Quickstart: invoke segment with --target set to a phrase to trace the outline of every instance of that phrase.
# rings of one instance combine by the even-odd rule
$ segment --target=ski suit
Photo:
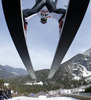
[[[53,1],[51,0],[37,0],[37,1],[33,8],[31,9],[27,9],[23,10],[23,13],[24,21],[27,22],[29,18],[30,20],[33,16],[40,15],[41,8],[43,10],[44,9],[45,11],[45,6],[47,8],[49,12],[49,16],[58,20],[59,23],[59,21],[64,15],[66,11],[65,9],[56,9],[56,7]]]

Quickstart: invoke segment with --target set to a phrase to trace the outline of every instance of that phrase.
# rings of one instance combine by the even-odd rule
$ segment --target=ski
[[[55,53],[55,54],[51,67],[48,77],[48,79],[51,79],[59,68],[62,61],[64,57],[72,42],[78,30],[83,19],[88,6],[90,0],[70,0],[69,3],[67,11],[65,17],[65,21],[63,27],[62,33],[60,38],[59,41],[56,52]]]
[[[25,34],[23,23],[23,18],[21,6],[21,0],[2,0],[2,4],[5,17],[8,28],[13,41],[18,52],[27,70],[32,78],[32,79],[36,79],[36,78],[33,67],[32,66],[32,65],[29,55],[27,47],[25,38],[24,34]]]

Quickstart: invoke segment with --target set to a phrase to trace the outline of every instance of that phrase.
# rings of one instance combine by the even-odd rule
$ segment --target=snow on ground
[[[91,72],[87,70],[84,66],[80,66],[84,69],[82,70],[83,74],[83,77],[86,77],[91,75]]]
[[[74,76],[73,80],[80,80],[80,77],[75,75],[75,74],[72,73],[73,77]]]
[[[33,83],[29,82],[25,83],[27,85],[41,85],[42,87],[43,83],[42,81]]]
[[[77,64],[77,67],[75,67],[76,62],[75,64],[74,62],[74,65],[72,69],[74,70],[72,71],[78,71],[79,69],[80,73],[78,75],[73,73],[71,74],[75,77],[72,79],[76,80],[80,80],[82,75],[82,77],[86,77],[91,76],[91,71],[88,71],[87,68],[80,64]]]
[[[18,97],[14,97],[11,99],[8,100],[78,100],[80,99],[76,99],[68,97],[59,97],[47,98],[34,98],[22,96]]]

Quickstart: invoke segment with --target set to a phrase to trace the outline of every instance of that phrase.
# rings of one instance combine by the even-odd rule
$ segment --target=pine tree
[[[0,79],[0,87],[4,86],[4,80],[2,79]]]

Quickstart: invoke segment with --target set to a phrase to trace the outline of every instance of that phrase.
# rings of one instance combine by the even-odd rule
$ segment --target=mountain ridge
[[[81,53],[74,56],[72,58],[60,65],[60,67],[57,71],[53,78],[50,80],[48,80],[52,83],[56,84],[57,81],[59,83],[62,84],[68,83],[65,81],[68,81],[69,84],[75,81],[79,81],[81,80],[85,82],[86,80],[87,84],[89,82],[91,82],[90,80],[91,76],[91,48],[89,49],[84,53],[82,55]],[[43,81],[43,82],[47,81],[47,77],[49,72],[49,69],[43,69],[41,70],[35,71],[35,73],[38,79],[38,81]],[[26,74],[25,76],[23,73],[23,76],[18,76],[20,77],[16,76],[18,77],[11,80],[15,80],[21,82],[21,83],[29,81],[33,81],[30,76]],[[5,67],[4,65],[4,69],[5,71]],[[66,86],[68,84],[64,85]],[[8,68],[7,65],[6,67]]]
[[[6,65],[2,66],[1,64],[0,66],[0,78],[7,78],[12,77],[16,77],[24,75],[27,75],[29,73],[27,71],[21,68],[16,68]]]

